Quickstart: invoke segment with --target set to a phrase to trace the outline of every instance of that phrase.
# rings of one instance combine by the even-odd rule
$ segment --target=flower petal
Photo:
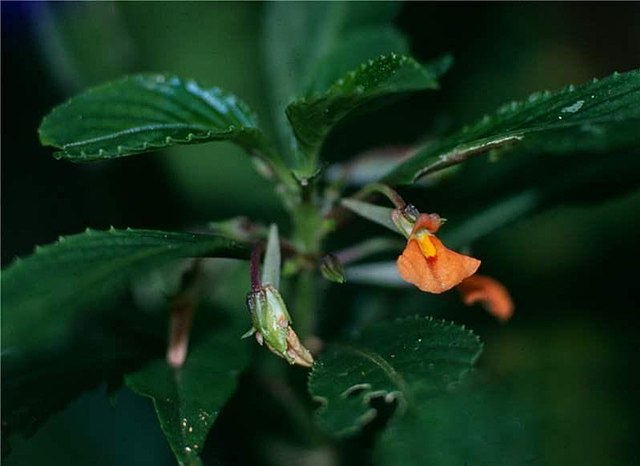
[[[479,275],[474,275],[463,281],[458,287],[459,292],[461,293],[463,302],[469,306],[479,301],[486,310],[499,320],[504,322],[510,319],[513,314],[514,306],[512,299],[507,289],[500,283],[496,280],[490,277]]]
[[[474,258],[457,253],[445,247],[433,234],[429,239],[435,248],[436,254],[430,257],[425,257],[417,240],[413,238],[409,240],[405,249],[397,262],[399,273],[404,280],[413,284],[423,291],[437,294],[446,291],[459,284],[465,279],[474,274],[480,265],[480,261]]]
[[[427,214],[423,214],[425,213],[419,215],[417,219],[413,228],[412,234],[423,228],[427,230],[432,233],[436,233],[445,220],[440,217],[437,213]]]

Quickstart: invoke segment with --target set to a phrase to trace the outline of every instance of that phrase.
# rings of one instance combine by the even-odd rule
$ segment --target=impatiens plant
[[[497,109],[476,122],[448,134],[432,134],[424,127],[425,140],[407,141],[407,148],[385,147],[331,166],[326,144],[335,129],[382,106],[437,91],[453,60],[447,55],[424,64],[410,56],[406,40],[391,24],[396,6],[382,3],[363,11],[359,3],[343,4],[336,18],[333,4],[273,4],[266,17],[267,62],[275,117],[265,126],[241,99],[221,89],[173,74],[135,74],[91,88],[54,108],[40,123],[41,144],[55,148],[54,158],[79,163],[130,156],[178,145],[227,141],[242,147],[277,193],[288,218],[262,222],[245,218],[219,219],[192,232],[110,228],[66,236],[9,265],[2,273],[2,421],[4,441],[16,433],[28,434],[81,393],[106,381],[110,392],[123,385],[152,400],[162,429],[179,465],[208,463],[205,443],[216,443],[215,423],[253,391],[253,396],[277,385],[280,394],[273,416],[296,419],[316,445],[330,445],[334,465],[355,445],[355,439],[376,439],[365,448],[374,464],[424,464],[434,446],[423,437],[437,438],[452,427],[437,410],[453,399],[486,395],[473,377],[464,378],[481,356],[482,342],[471,330],[425,311],[410,317],[397,308],[363,317],[352,299],[341,301],[330,310],[324,297],[338,289],[407,287],[414,294],[443,294],[443,306],[481,304],[502,323],[512,316],[518,296],[512,298],[500,279],[483,275],[483,264],[491,260],[471,251],[475,241],[509,223],[553,205],[591,199],[590,185],[603,174],[620,180],[608,196],[638,188],[637,167],[640,148],[640,70],[619,73],[552,92],[540,92]],[[442,457],[437,464],[476,464],[473,449]],[[294,18],[307,18],[309,29],[303,44],[282,33],[299,26]],[[72,385],[64,382],[70,374],[80,374]],[[258,414],[241,422],[254,424]]]

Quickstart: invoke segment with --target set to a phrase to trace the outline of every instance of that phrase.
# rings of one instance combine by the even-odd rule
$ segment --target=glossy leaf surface
[[[73,98],[56,108],[44,118],[39,130],[41,143],[61,149],[55,157],[77,161],[87,161],[112,158],[150,151],[178,144],[200,143],[217,140],[230,140],[249,150],[255,150],[266,155],[269,151],[261,132],[257,127],[256,117],[244,103],[231,94],[217,88],[204,88],[194,81],[182,79],[176,76],[155,74],[141,74],[126,77],[91,89]]]
[[[383,55],[389,55],[393,53],[401,55],[405,54],[410,50],[404,36],[394,28],[390,26],[382,27],[375,26],[356,29],[355,31],[345,33],[343,38],[323,57],[317,62],[309,76],[308,83],[304,90],[304,95],[311,95],[325,92],[336,81],[361,64]]]
[[[393,54],[374,59],[362,64],[337,81],[323,94],[311,95],[295,101],[287,107],[287,115],[302,150],[312,158],[316,156],[325,137],[332,128],[350,113],[377,98],[391,96],[421,90],[438,88],[434,73],[411,58]]]
[[[399,165],[384,180],[390,183],[410,183],[421,177],[464,161],[473,156],[495,150],[505,153],[512,149],[526,150],[542,156],[547,154],[600,153],[640,146],[640,69],[625,73],[612,75],[603,79],[593,81],[578,87],[570,86],[558,92],[544,92],[533,94],[526,100],[505,105],[492,115],[435,144],[430,145]],[[548,163],[553,163],[553,159],[548,159]]]

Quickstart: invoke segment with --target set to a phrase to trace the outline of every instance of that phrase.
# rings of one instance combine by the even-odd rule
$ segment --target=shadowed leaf
[[[5,380],[3,388],[3,421],[9,432],[32,432],[39,423],[83,391],[107,379],[119,377],[150,357],[162,353],[167,325],[161,313],[145,313],[135,307],[125,292],[131,281],[176,259],[193,256],[207,256],[243,258],[248,256],[248,251],[243,245],[219,236],[144,230],[113,230],[107,231],[88,230],[81,234],[61,238],[54,244],[37,248],[34,254],[23,260],[19,259],[2,272],[2,369]],[[48,387],[46,393],[41,392],[43,384]]]
[[[374,59],[362,64],[335,82],[324,93],[305,97],[295,101],[287,107],[287,114],[301,149],[312,161],[316,158],[325,137],[338,122],[354,111],[377,98],[386,97],[427,89],[437,89],[437,82],[434,73],[411,58],[399,55],[392,54]]]
[[[103,307],[119,296],[131,279],[172,260],[184,257],[205,256],[240,258],[248,257],[248,250],[244,245],[219,236],[131,229],[123,230],[112,229],[108,231],[87,230],[83,233],[61,238],[54,244],[36,248],[36,252],[25,259],[19,259],[2,272],[2,341],[3,351],[11,353],[13,358],[27,347],[54,344],[65,336],[67,329],[78,315]]]
[[[152,399],[162,429],[180,465],[201,465],[199,455],[210,429],[223,406],[236,388],[238,375],[248,362],[251,345],[240,339],[241,329],[237,326],[221,326],[214,329],[192,344],[186,361],[183,367],[176,370],[171,368],[164,359],[155,360],[140,370],[126,377],[126,384],[137,393]]]
[[[315,398],[323,403],[318,412],[318,419],[322,426],[334,435],[343,436],[357,432],[361,427],[376,416],[376,411],[369,405],[372,398],[383,397],[386,402],[398,401],[398,411],[393,417],[408,417],[433,397],[445,391],[469,370],[481,352],[480,340],[470,331],[453,324],[428,318],[413,317],[375,325],[364,331],[353,343],[331,345],[318,359],[310,376],[308,389]]]

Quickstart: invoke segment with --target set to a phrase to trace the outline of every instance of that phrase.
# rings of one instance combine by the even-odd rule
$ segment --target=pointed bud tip
[[[343,267],[339,259],[335,255],[331,254],[328,254],[322,257],[320,265],[320,270],[324,278],[328,280],[333,282],[342,284],[346,281]]]
[[[168,349],[166,357],[167,362],[172,368],[177,369],[181,368],[183,366],[186,359],[187,351],[186,345],[177,345]]]
[[[297,335],[289,325],[287,336],[287,350],[285,358],[292,364],[296,364],[305,367],[313,367],[314,359],[309,350],[302,345]]]

